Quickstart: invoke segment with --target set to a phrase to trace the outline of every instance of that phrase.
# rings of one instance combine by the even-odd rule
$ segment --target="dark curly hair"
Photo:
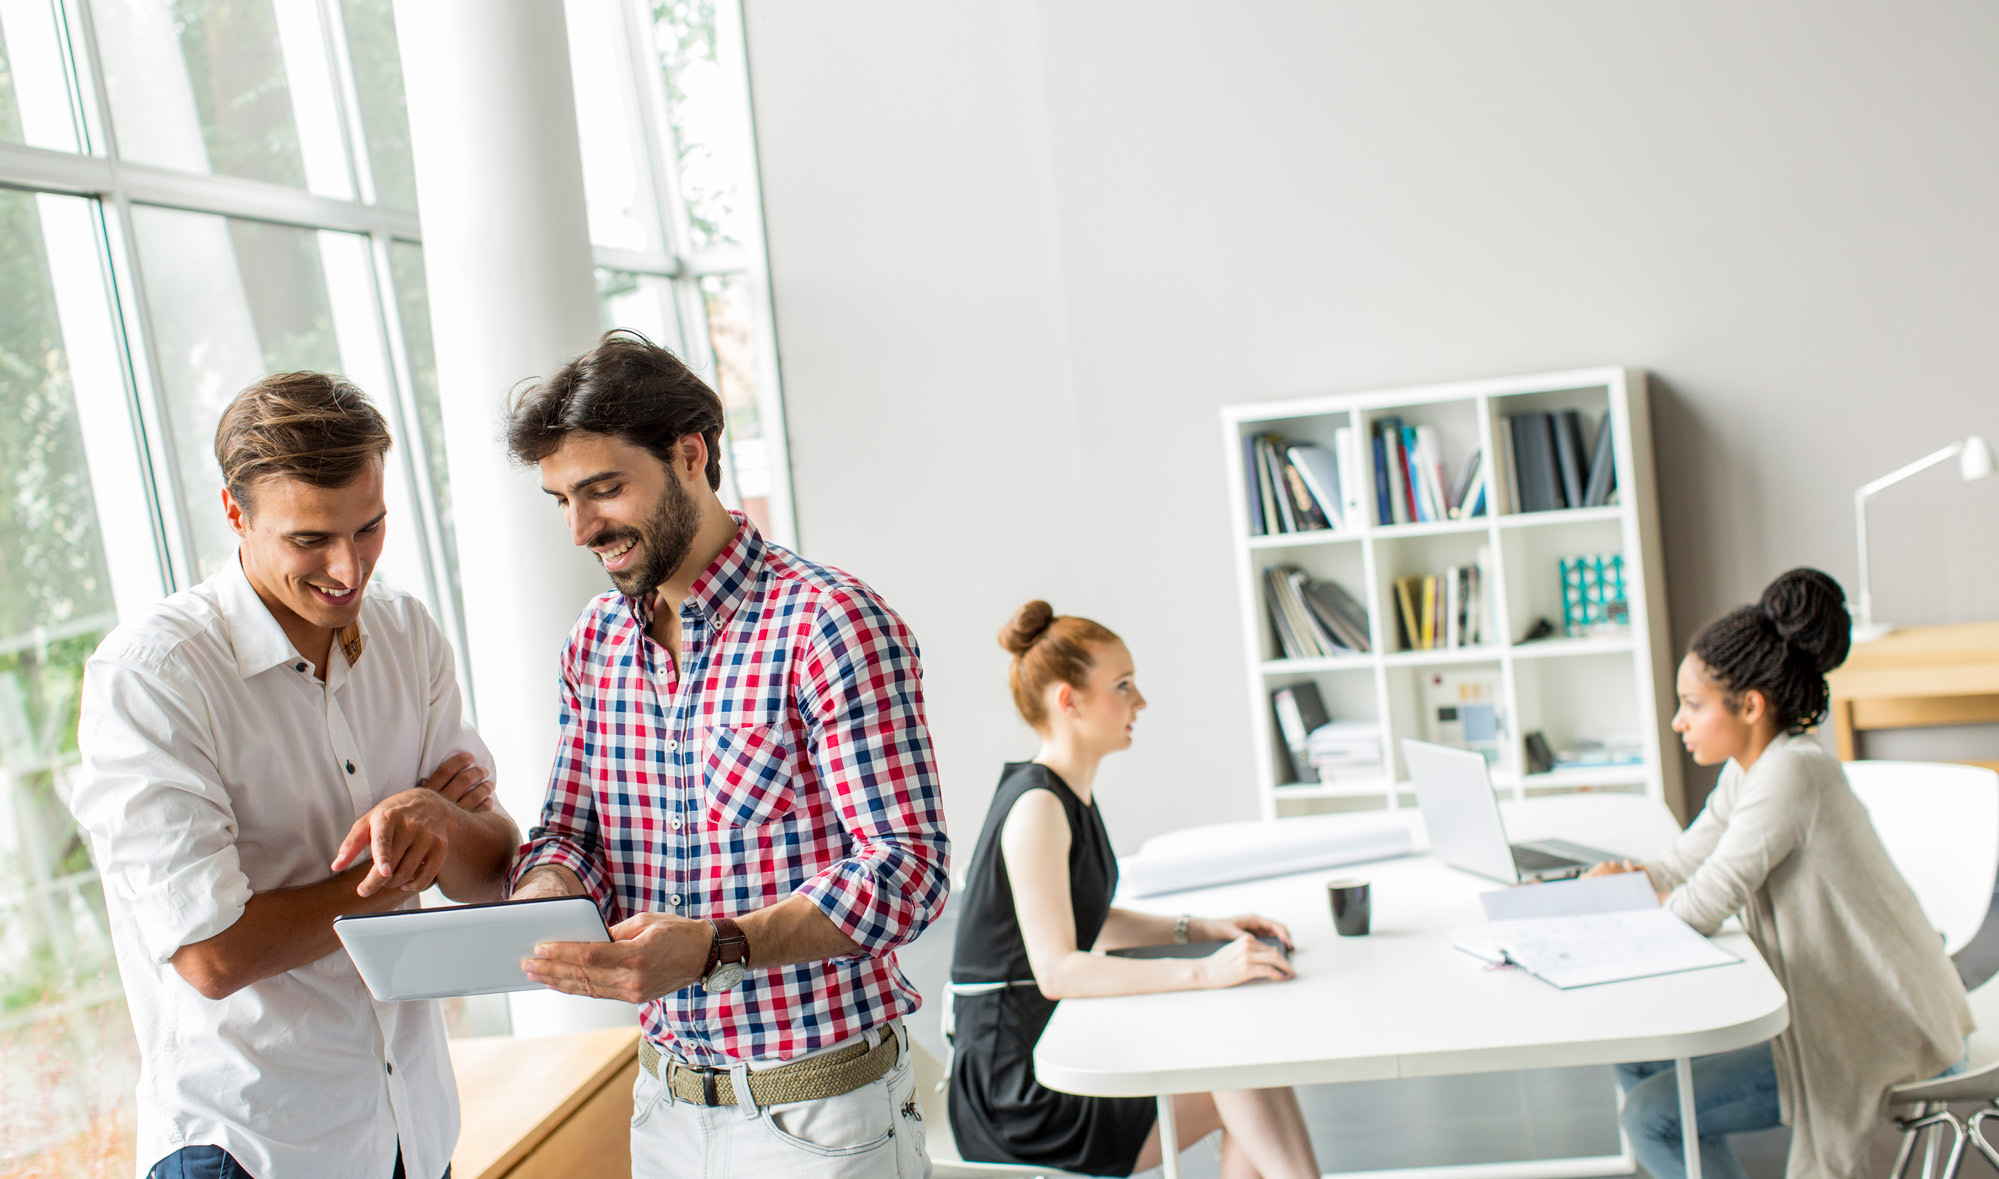
[[[689,434],[702,434],[707,446],[706,478],[711,488],[720,487],[720,449],[725,410],[719,397],[677,357],[633,330],[615,329],[605,333],[591,350],[571,359],[546,376],[516,391],[509,406],[505,433],[509,450],[516,462],[531,466],[555,451],[571,432],[585,432],[620,438],[670,463],[677,440]]]
[[[1690,653],[1705,666],[1708,678],[1726,692],[1731,710],[1738,705],[1742,694],[1752,690],[1762,692],[1782,731],[1795,734],[1821,723],[1829,709],[1829,693],[1825,674],[1842,664],[1849,652],[1851,624],[1842,589],[1829,575],[1812,568],[1796,568],[1781,575],[1766,588],[1758,604],[1738,608],[1700,630],[1690,645]]]

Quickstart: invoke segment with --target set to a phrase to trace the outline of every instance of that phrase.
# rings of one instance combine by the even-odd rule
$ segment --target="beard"
[[[700,522],[700,510],[692,497],[670,477],[650,516],[637,528],[608,529],[587,542],[595,548],[631,539],[637,540],[639,560],[624,571],[608,573],[615,588],[628,597],[642,597],[666,581],[682,564],[691,550]]]

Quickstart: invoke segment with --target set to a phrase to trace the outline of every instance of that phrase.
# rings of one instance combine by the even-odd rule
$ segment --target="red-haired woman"
[[[1092,1098],[1054,1092],[1034,1080],[1033,1047],[1061,998],[1226,987],[1253,980],[1292,977],[1285,955],[1258,937],[1291,941],[1282,925],[1257,915],[1218,919],[1160,917],[1111,907],[1118,866],[1091,788],[1102,757],[1130,746],[1135,719],[1146,704],[1135,683],[1131,654],[1113,632],[1085,618],[1055,615],[1047,603],[1035,600],[1021,607],[999,637],[1012,656],[1011,687],[1017,710],[1042,738],[1034,760],[1005,767],[956,903],[960,913],[952,976],[956,1020],[949,1112],[958,1146],[968,1160],[1037,1164],[1092,1175],[1128,1175],[1160,1164],[1155,1103],[1144,1098]],[[1223,1175],[1229,1179],[1319,1176],[1301,1110],[1290,1088],[1178,1095],[1175,1107],[1181,1149],[1217,1129],[1223,1130]],[[1227,941],[1217,953],[1199,959],[1126,959],[1090,951],[1177,941]]]

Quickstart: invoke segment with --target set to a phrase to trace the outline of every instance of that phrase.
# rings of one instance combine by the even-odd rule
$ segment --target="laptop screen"
[[[1492,788],[1485,759],[1480,753],[1404,738],[1402,747],[1431,843],[1433,854],[1450,866],[1509,884],[1520,881]]]

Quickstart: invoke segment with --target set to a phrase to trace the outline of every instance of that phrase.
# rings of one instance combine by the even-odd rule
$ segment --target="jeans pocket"
[[[633,1090],[633,1111],[631,1119],[631,1128],[636,1129],[644,1125],[658,1105],[664,1089],[664,1082],[642,1067],[638,1071]]]
[[[901,1147],[904,1157],[919,1167],[927,1157],[927,1133],[921,1097],[917,1090],[917,1081],[911,1063],[906,1054],[888,1075],[890,1099],[895,1119],[896,1133],[905,1140]]]
[[[863,1154],[880,1148],[893,1140],[897,1119],[896,1107],[892,1104],[888,1076],[848,1093],[826,1099],[767,1107],[762,1114],[762,1121],[777,1140],[807,1153],[823,1157],[841,1157]]]

